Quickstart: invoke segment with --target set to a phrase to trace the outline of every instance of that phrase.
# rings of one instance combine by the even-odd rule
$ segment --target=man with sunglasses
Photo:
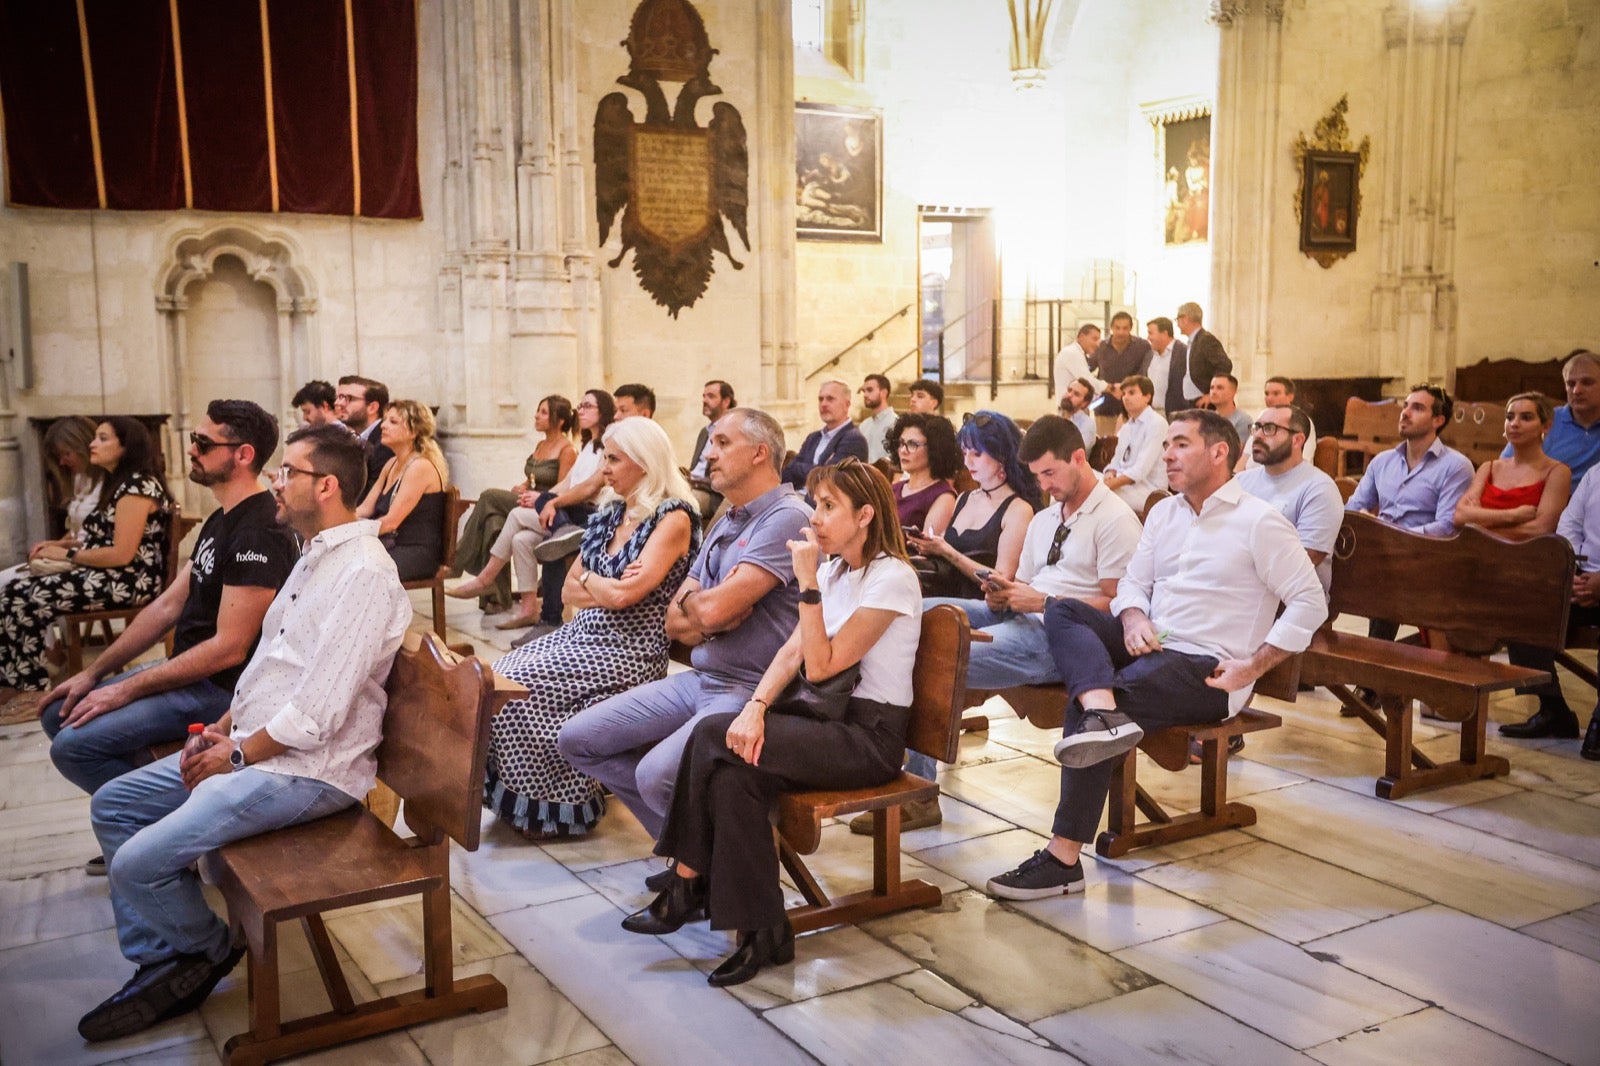
[[[260,482],[261,468],[277,446],[280,432],[273,416],[249,400],[212,401],[204,418],[190,435],[188,479],[211,490],[219,505],[199,531],[190,560],[166,591],[137,615],[115,642],[90,664],[47,694],[41,715],[42,726],[52,738],[51,759],[65,777],[91,795],[109,781],[135,768],[150,745],[184,740],[190,723],[212,724],[227,710],[239,677],[256,646],[266,610],[291,571],[298,553],[294,538],[276,522],[274,500]],[[172,656],[118,675],[119,671],[171,633]],[[86,867],[90,874],[105,875],[105,863],[98,856]]]

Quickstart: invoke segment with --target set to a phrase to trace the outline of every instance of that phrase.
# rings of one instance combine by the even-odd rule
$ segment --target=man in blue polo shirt
[[[1572,486],[1575,493],[1583,476],[1600,458],[1600,354],[1577,348],[1569,354],[1563,365],[1563,375],[1568,403],[1556,408],[1544,442],[1546,455],[1568,465],[1572,472]],[[1512,449],[1508,445],[1501,455],[1509,458]]]
[[[782,429],[766,412],[736,407],[713,425],[705,451],[711,485],[729,504],[728,512],[708,531],[692,570],[667,610],[666,629],[669,638],[692,647],[692,670],[678,673],[595,704],[567,721],[558,737],[558,749],[571,765],[600,781],[637,816],[653,837],[659,834],[668,810],[683,749],[699,715],[739,711],[798,623],[798,594],[787,544],[810,522],[811,510],[779,476],[785,445]]]

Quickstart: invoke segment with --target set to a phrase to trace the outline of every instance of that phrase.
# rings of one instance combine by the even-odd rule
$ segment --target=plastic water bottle
[[[212,746],[212,742],[203,735],[206,728],[204,723],[193,723],[188,726],[188,736],[183,749],[184,761]]]

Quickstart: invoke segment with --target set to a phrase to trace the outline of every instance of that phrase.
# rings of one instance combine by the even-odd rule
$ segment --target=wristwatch
[[[822,600],[820,589],[816,588],[804,589],[799,592],[798,600],[799,604],[820,605]]]
[[[80,549],[77,547],[72,547],[65,550],[65,561],[70,563],[75,561],[75,559]]]
[[[232,771],[237,771],[245,768],[247,764],[241,744],[235,746],[230,754],[230,762]]]

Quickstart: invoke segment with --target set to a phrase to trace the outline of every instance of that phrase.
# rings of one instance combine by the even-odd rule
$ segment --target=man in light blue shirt
[[[1251,428],[1249,445],[1255,464],[1237,476],[1240,487],[1274,506],[1296,529],[1326,595],[1331,590],[1331,552],[1342,524],[1344,507],[1337,487],[1329,476],[1304,459],[1302,451],[1310,420],[1301,408],[1291,405],[1264,409]]]
[[[1570,353],[1563,366],[1563,375],[1568,403],[1556,409],[1544,442],[1546,455],[1570,466],[1574,492],[1587,471],[1600,460],[1600,356],[1583,348]],[[1508,445],[1501,455],[1509,458],[1512,448]]]
[[[1579,482],[1560,520],[1557,532],[1572,544],[1578,560],[1568,624],[1579,626],[1600,626],[1600,478]],[[1569,739],[1578,737],[1578,718],[1566,703],[1557,679],[1545,685],[1523,691],[1539,696],[1539,710],[1525,721],[1500,727],[1500,736],[1520,739],[1551,737]],[[1514,644],[1508,650],[1512,664],[1555,673],[1555,650]],[[1596,706],[1579,752],[1585,759],[1600,761],[1600,705]]]
[[[1468,458],[1438,440],[1439,430],[1449,422],[1454,403],[1442,387],[1431,385],[1416,385],[1410,390],[1399,415],[1399,433],[1402,439],[1396,447],[1374,457],[1345,509],[1373,514],[1387,522],[1423,535],[1448,536],[1455,531],[1453,517],[1456,505],[1473,480],[1474,469]],[[1399,629],[1396,622],[1372,619],[1368,635],[1392,640]]]

